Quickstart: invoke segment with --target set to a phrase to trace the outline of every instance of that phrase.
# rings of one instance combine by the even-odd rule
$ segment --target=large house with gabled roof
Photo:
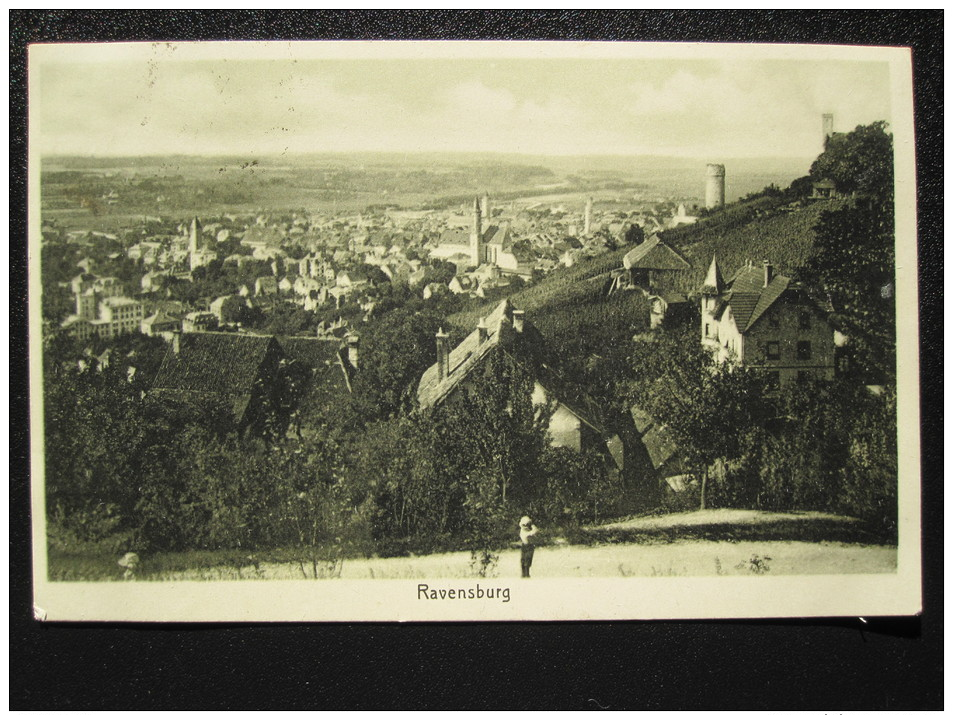
[[[567,384],[547,362],[544,339],[525,317],[524,311],[515,309],[508,299],[500,302],[490,314],[481,319],[477,328],[452,349],[448,343],[449,337],[442,330],[437,333],[437,361],[426,370],[418,384],[417,395],[419,408],[426,412],[464,392],[492,367],[491,356],[501,352],[527,369],[533,380],[532,402],[538,406],[549,404],[553,410],[547,430],[554,446],[565,446],[580,452],[595,449],[601,451],[620,470],[623,466],[623,451],[621,438],[603,425],[597,406],[587,395]]]
[[[813,379],[833,379],[835,371],[835,332],[830,320],[831,312],[830,306],[810,295],[804,287],[790,278],[776,273],[767,260],[760,267],[748,262],[727,282],[723,278],[717,261],[714,257],[701,290],[701,339],[719,361],[731,360],[740,364],[760,367],[768,371],[769,380],[776,386]]]
[[[261,435],[267,430],[282,435],[290,427],[301,435],[296,420],[304,403],[313,410],[316,402],[331,403],[349,394],[358,359],[356,335],[345,341],[316,338],[211,332],[174,333],[148,398],[173,404],[194,405],[224,404],[228,406],[240,431]]]

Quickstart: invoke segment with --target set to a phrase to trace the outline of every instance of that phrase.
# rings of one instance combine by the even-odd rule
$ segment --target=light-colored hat
[[[531,525],[532,521],[530,517],[528,516],[524,516],[520,519],[519,523],[521,527],[526,527]]]
[[[137,567],[139,563],[139,558],[137,554],[133,552],[128,552],[117,562],[122,568],[132,569]]]

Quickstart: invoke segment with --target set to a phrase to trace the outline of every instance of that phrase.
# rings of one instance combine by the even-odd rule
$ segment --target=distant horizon
[[[810,153],[795,155],[755,155],[724,157],[708,157],[645,153],[577,153],[553,154],[499,151],[461,150],[388,150],[361,149],[357,150],[327,150],[307,152],[247,152],[205,153],[167,152],[128,154],[124,153],[112,154],[49,153],[40,155],[41,160],[69,159],[74,160],[104,160],[180,158],[189,159],[273,159],[311,157],[392,156],[443,157],[482,157],[532,159],[646,159],[671,160],[686,163],[718,163],[772,161],[785,162],[812,161],[819,155]]]

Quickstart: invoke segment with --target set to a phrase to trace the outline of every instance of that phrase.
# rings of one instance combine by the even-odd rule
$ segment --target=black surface
[[[583,708],[820,709],[937,708],[942,706],[942,349],[942,22],[942,12],[600,12],[596,13],[418,12],[404,13],[316,12],[246,13],[11,11],[11,223],[10,260],[11,354],[10,707],[15,708],[476,708]],[[914,47],[921,258],[921,371],[923,378],[924,613],[918,618],[765,621],[446,625],[359,625],[156,627],[39,624],[31,620],[26,355],[25,45],[30,41],[227,39],[349,38],[702,40],[896,45]]]

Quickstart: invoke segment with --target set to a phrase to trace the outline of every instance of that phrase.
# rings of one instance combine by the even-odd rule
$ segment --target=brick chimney
[[[347,355],[348,361],[354,369],[358,369],[359,345],[359,336],[355,334],[352,334],[347,337]]]
[[[440,328],[436,335],[436,344],[438,375],[438,380],[442,381],[449,375],[449,350],[447,341],[449,336]]]
[[[773,278],[774,274],[772,265],[769,261],[765,260],[763,261],[764,277],[764,287],[767,287]]]
[[[488,327],[484,317],[481,317],[477,327],[479,345],[487,341],[489,334]]]
[[[512,315],[512,320],[514,328],[517,332],[522,333],[524,328],[525,311],[519,310],[513,310]]]
[[[181,332],[177,330],[172,333],[172,348],[174,355],[179,356],[181,348],[180,341]]]

